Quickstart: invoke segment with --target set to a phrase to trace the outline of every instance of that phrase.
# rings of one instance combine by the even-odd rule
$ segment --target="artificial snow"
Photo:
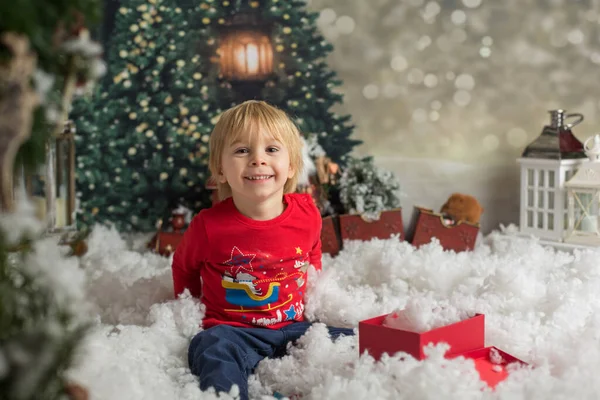
[[[474,316],[476,314],[460,310],[455,307],[447,301],[441,301],[434,298],[435,297],[431,295],[426,297],[413,297],[409,298],[406,305],[401,309],[395,310],[387,315],[384,319],[382,325],[391,328],[420,333],[456,323],[465,320]]]
[[[541,246],[535,239],[523,239],[507,231],[493,233],[480,242],[473,252],[463,253],[444,252],[436,241],[417,249],[397,239],[346,242],[343,251],[335,258],[324,255],[322,273],[311,271],[306,316],[323,322],[315,324],[283,358],[263,360],[249,381],[252,398],[270,398],[274,391],[287,394],[302,394],[303,399],[421,399],[442,398],[475,399],[525,398],[532,399],[595,398],[600,391],[600,384],[595,375],[600,365],[600,249],[565,253]],[[89,239],[89,252],[78,261],[86,276],[85,288],[92,312],[90,317],[94,324],[69,375],[75,381],[88,388],[93,400],[134,399],[216,399],[213,392],[202,393],[187,366],[187,345],[196,332],[204,311],[201,303],[187,295],[174,300],[171,281],[170,260],[145,251],[140,238],[128,241],[113,230],[96,226]],[[486,346],[495,346],[530,364],[535,368],[516,369],[492,391],[479,379],[472,360],[462,358],[444,359],[445,345],[427,348],[427,360],[418,361],[408,355],[384,356],[379,363],[366,354],[359,357],[357,337],[344,337],[334,343],[328,338],[325,324],[356,328],[359,321],[401,309],[411,304],[420,304],[428,314],[434,308],[464,312],[486,314]],[[58,277],[66,265],[54,265]]]

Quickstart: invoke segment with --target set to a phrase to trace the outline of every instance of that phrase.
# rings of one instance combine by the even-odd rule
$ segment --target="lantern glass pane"
[[[598,234],[599,216],[598,193],[597,191],[587,190],[589,191],[574,191],[574,222],[576,231],[594,234]]]
[[[246,30],[230,31],[221,38],[220,49],[219,48],[221,73],[226,79],[237,80],[248,80],[263,79],[272,73],[273,67],[273,53],[271,43],[269,36],[261,32],[257,32]]]
[[[538,193],[538,200],[537,198],[538,204],[538,208],[544,208],[545,204],[544,203],[544,192],[543,190],[539,190]]]
[[[527,185],[531,187],[532,186],[534,186],[534,170],[532,169],[528,169],[527,172]]]
[[[538,212],[537,215],[537,228],[539,229],[543,229],[544,227],[544,215],[542,212]]]
[[[533,221],[533,212],[531,211],[527,211],[527,226],[531,228],[534,226]]]
[[[554,214],[552,213],[548,213],[548,230],[554,230]]]
[[[545,185],[545,170],[542,169],[538,171],[539,176],[538,180],[538,184],[540,187],[544,187]]]
[[[527,192],[527,206],[532,207],[533,207],[533,190],[529,189]]]
[[[549,182],[548,186],[551,188],[555,188],[556,187],[555,182],[555,173],[553,170],[549,170],[551,171],[548,171],[548,178]]]
[[[548,208],[552,210],[553,210],[555,206],[554,203],[554,198],[555,194],[553,191],[549,191],[548,194]]]

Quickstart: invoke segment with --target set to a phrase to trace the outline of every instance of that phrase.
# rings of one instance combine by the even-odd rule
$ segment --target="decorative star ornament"
[[[296,250],[296,254],[302,254],[302,249],[300,247],[296,247],[295,250]]]
[[[253,268],[251,262],[255,258],[256,254],[244,254],[237,246],[233,246],[231,253],[231,256],[229,260],[225,261],[225,264],[232,266],[231,271],[232,275],[235,276],[242,270],[246,272],[252,272]]]

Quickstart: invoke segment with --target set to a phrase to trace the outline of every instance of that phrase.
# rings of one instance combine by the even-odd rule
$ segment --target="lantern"
[[[575,172],[584,159],[583,144],[573,135],[571,128],[583,120],[583,116],[579,114],[572,114],[566,115],[563,109],[549,111],[551,115],[551,123],[543,128],[541,135],[537,138],[524,150],[522,157],[518,159],[520,166],[520,231],[524,234],[531,234],[540,238],[558,242],[563,241],[565,232],[567,228],[567,204],[565,183]],[[577,116],[577,120],[569,124],[565,123],[565,119]]]
[[[597,135],[585,141],[584,147],[586,155],[589,157],[589,161],[581,165],[576,173],[565,185],[567,190],[568,202],[568,228],[565,238],[566,242],[588,245],[600,245],[599,217],[600,215],[600,135]],[[593,138],[593,147],[590,147],[590,142]]]
[[[27,179],[27,188],[36,208],[36,214],[38,218],[44,221],[49,232],[75,229],[75,126],[73,122],[69,120],[64,125],[62,132],[49,140],[46,146],[46,161],[38,174]]]
[[[219,48],[220,60],[220,72],[223,78],[242,91],[247,91],[250,87],[251,93],[243,93],[248,97],[254,97],[262,84],[266,81],[273,72],[273,50],[271,40],[271,26],[259,18],[258,14],[246,5],[227,22],[221,27]]]
[[[231,30],[222,37],[220,46],[221,54],[220,61],[221,73],[225,79],[232,81],[258,81],[265,80],[273,71],[273,55],[272,48],[269,36],[263,32],[241,29],[239,30]]]

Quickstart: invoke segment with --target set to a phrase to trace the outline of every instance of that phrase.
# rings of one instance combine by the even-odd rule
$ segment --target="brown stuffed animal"
[[[482,212],[483,213],[484,209],[475,198],[469,195],[458,193],[453,193],[442,207],[440,213],[448,215],[455,221],[464,221],[476,224],[479,223]]]

